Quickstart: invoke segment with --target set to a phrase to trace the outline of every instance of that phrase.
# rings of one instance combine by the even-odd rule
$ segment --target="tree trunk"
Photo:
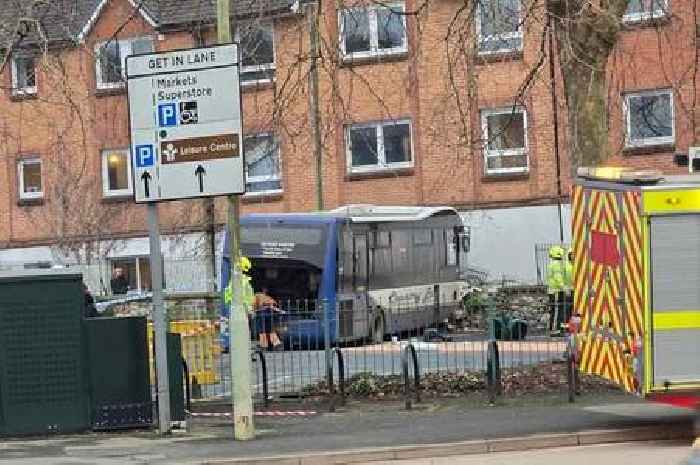
[[[590,2],[583,0],[551,0],[548,6],[549,14],[554,18],[554,31],[556,39],[567,107],[568,125],[568,147],[572,170],[580,166],[597,166],[610,157],[608,131],[608,113],[606,67],[621,28],[622,20],[629,0],[603,0],[599,2]]]

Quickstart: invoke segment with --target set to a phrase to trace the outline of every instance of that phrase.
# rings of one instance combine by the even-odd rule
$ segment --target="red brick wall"
[[[320,88],[323,128],[323,161],[324,203],[327,208],[349,203],[408,204],[449,204],[468,208],[548,203],[557,195],[551,87],[548,58],[540,56],[543,27],[539,20],[526,23],[523,54],[473,63],[462,55],[449,66],[446,51],[465,45],[463,37],[446,38],[448,28],[463,2],[456,0],[429,2],[406,0],[408,12],[425,5],[418,15],[408,15],[408,54],[389,61],[343,64],[337,58],[338,22],[334,0],[324,0],[321,27],[324,59],[320,63]],[[56,213],[57,195],[52,187],[61,180],[47,168],[44,175],[45,199],[41,205],[18,206],[16,157],[32,152],[48,162],[53,156],[56,134],[61,133],[74,170],[93,180],[85,195],[85,211],[105,210],[113,213],[105,230],[123,236],[145,233],[145,208],[127,200],[116,202],[102,200],[101,149],[128,147],[128,124],[125,92],[99,96],[95,94],[94,45],[119,30],[118,38],[154,34],[159,51],[194,46],[193,34],[181,32],[158,36],[125,0],[111,0],[82,46],[60,52],[58,59],[65,67],[65,75],[54,67],[40,73],[38,99],[13,101],[8,90],[0,96],[0,104],[8,110],[0,118],[0,246],[18,246],[50,240],[52,229],[45,222]],[[675,2],[673,20],[655,28],[635,27],[623,33],[610,64],[610,136],[613,156],[608,163],[659,168],[666,172],[683,171],[672,164],[672,151],[686,152],[689,145],[698,142],[697,125],[693,124],[698,91],[692,80],[698,52],[693,46],[696,32],[690,6]],[[274,85],[243,90],[244,129],[247,134],[275,131],[281,143],[282,196],[244,198],[242,211],[308,211],[316,208],[316,186],[306,77],[308,69],[308,30],[305,16],[275,19],[276,79]],[[408,117],[412,123],[414,168],[375,177],[347,176],[344,127],[348,124]],[[631,153],[621,150],[623,116],[620,104],[623,91],[660,88],[666,86],[675,88],[676,146],[662,153]],[[529,173],[507,177],[485,176],[479,110],[511,105],[518,96],[527,113]],[[205,220],[202,200],[161,204],[163,228],[200,228]],[[557,109],[559,113],[561,170],[564,193],[568,192],[570,170],[566,155],[566,124],[564,100],[560,81],[557,85]],[[224,222],[226,207],[225,199],[216,199],[216,221]],[[534,75],[528,90],[520,97],[518,89],[530,74]],[[471,20],[462,15],[460,26],[469,37]],[[210,29],[203,34],[206,44],[216,40]],[[2,77],[5,84],[10,82],[9,68]],[[468,91],[470,79],[476,84],[472,92]]]

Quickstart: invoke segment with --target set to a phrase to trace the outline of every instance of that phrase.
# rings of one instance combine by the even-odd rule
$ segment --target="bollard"
[[[340,405],[343,406],[345,405],[345,375],[344,360],[341,349],[337,348],[332,349],[336,354],[338,366],[338,390],[340,397]]]
[[[489,401],[490,405],[495,405],[496,396],[501,394],[502,388],[501,383],[500,360],[497,342],[493,340],[488,341],[487,358],[487,370],[486,375],[489,394]]]
[[[192,398],[197,399],[201,399],[202,397],[202,391],[201,386],[198,381],[197,376],[193,375],[192,377],[191,388],[191,394]]]
[[[269,397],[268,377],[267,370],[266,361],[263,350],[259,348],[257,348],[254,353],[258,356],[262,373],[263,395],[263,402],[265,407],[269,406],[270,395]]]
[[[404,386],[405,406],[406,410],[412,410],[410,379],[409,373],[408,356],[409,351],[412,357],[414,372],[414,384],[416,400],[416,404],[420,402],[420,375],[417,355],[413,344],[409,344],[403,349],[401,358],[404,381]]]
[[[191,394],[190,379],[188,366],[185,359],[182,358],[183,371],[185,388],[186,404],[186,408],[187,412],[191,413],[192,409],[191,408],[191,398],[192,400]]]
[[[568,347],[566,353],[567,375],[568,395],[568,399],[569,403],[575,403],[575,396],[579,394],[579,386],[578,373],[576,360],[575,353],[571,351],[571,347]]]
[[[326,384],[329,390],[329,412],[335,412],[335,407],[333,373],[333,362],[332,355],[333,349],[331,345],[330,326],[331,322],[328,313],[328,299],[322,299],[321,304],[321,322],[323,326],[323,345],[325,358]]]

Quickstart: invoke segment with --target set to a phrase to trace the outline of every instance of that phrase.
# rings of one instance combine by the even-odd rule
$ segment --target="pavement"
[[[315,416],[257,417],[258,440],[246,442],[233,442],[231,423],[227,418],[198,418],[193,420],[188,431],[160,439],[152,432],[135,431],[104,434],[93,433],[73,436],[0,441],[0,464],[37,465],[190,464],[309,465],[348,463],[478,453],[498,452],[546,447],[576,446],[610,442],[689,438],[692,434],[693,412],[640,401],[620,394],[583,398],[575,404],[566,404],[564,394],[512,399],[494,407],[486,407],[483,403],[462,399],[420,404],[412,411],[404,411],[400,403],[390,402],[351,404],[336,413],[321,413]]]
[[[676,465],[683,464],[689,453],[688,441],[665,441],[663,442],[649,442],[597,445],[574,448],[559,448],[522,452],[516,452],[493,454],[487,456],[479,455],[466,455],[417,459],[382,461],[361,462],[356,465],[560,465],[565,461],[566,465],[589,465],[593,463],[623,465]]]

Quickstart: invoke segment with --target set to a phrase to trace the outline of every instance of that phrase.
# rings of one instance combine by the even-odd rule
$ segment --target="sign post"
[[[163,302],[162,278],[163,272],[157,205],[159,201],[241,194],[245,192],[242,145],[242,132],[238,52],[237,44],[226,44],[212,47],[128,56],[126,64],[132,156],[132,170],[135,202],[148,204],[149,241],[153,292],[153,316],[155,336],[159,426],[162,435],[170,431],[169,385],[167,365],[167,320]],[[250,357],[246,354],[248,365],[247,376],[233,383],[250,382]]]
[[[232,385],[232,411],[234,422],[234,438],[238,440],[248,440],[255,438],[255,431],[250,380],[251,373],[250,358],[250,335],[246,311],[242,304],[240,275],[241,271],[238,262],[240,254],[240,202],[237,195],[229,195],[228,200],[227,224],[229,235],[229,252],[232,302],[229,314],[230,362]],[[230,20],[235,17],[229,0],[217,0],[217,39],[220,44],[230,43],[232,26]]]
[[[150,261],[152,288],[152,298],[153,310],[152,314],[155,340],[155,359],[157,374],[157,388],[159,432],[164,435],[170,432],[171,426],[169,382],[167,351],[167,330],[168,324],[164,304],[162,282],[163,273],[158,213],[157,205],[151,202],[148,206],[147,217],[149,233]]]

